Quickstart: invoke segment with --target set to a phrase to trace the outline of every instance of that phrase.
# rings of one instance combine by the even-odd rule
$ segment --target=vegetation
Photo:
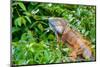
[[[55,63],[70,62],[69,58],[68,57],[70,52],[70,48],[66,47],[68,46],[60,45],[59,49],[57,46],[56,37],[53,32],[52,30],[48,30],[50,29],[48,23],[48,17],[60,17],[64,18],[68,20],[72,28],[73,28],[79,31],[84,36],[93,43],[92,48],[95,49],[96,41],[96,19],[95,6],[76,5],[63,4],[47,3],[27,2],[13,1],[11,5],[12,19],[12,30],[11,28],[12,36],[12,63],[15,64],[19,65],[34,64],[48,64]]]

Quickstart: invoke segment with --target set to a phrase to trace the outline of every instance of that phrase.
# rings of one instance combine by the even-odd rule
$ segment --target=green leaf
[[[21,37],[21,40],[26,40],[27,38],[27,33],[23,33]]]
[[[41,25],[43,24],[38,24],[38,28],[42,31],[44,30],[43,26]]]
[[[16,27],[12,27],[12,33],[16,32],[20,30],[20,28]]]
[[[21,17],[17,17],[19,18],[15,19],[14,23],[16,27],[17,26],[21,26]]]
[[[31,21],[29,17],[27,16],[24,17],[29,21],[27,22],[31,23]]]
[[[52,40],[53,38],[54,40],[54,35],[50,34],[48,35],[48,39]]]
[[[85,32],[86,32],[84,28],[81,32],[82,32],[83,35]]]
[[[22,14],[26,14],[25,15],[30,17],[31,15],[31,13],[29,12],[25,12]]]
[[[16,18],[14,22],[15,26],[21,26],[22,24],[26,25],[26,19],[25,21],[24,17],[20,16],[22,17],[18,17],[17,20]]]
[[[24,17],[21,17],[22,24],[23,23],[26,27],[26,21]]]
[[[76,14],[79,18],[80,16],[80,14],[81,12],[79,8],[77,8],[77,13]]]
[[[39,12],[39,9],[35,10],[32,10],[32,14],[35,14]]]
[[[18,3],[21,8],[25,11],[26,11],[26,8],[24,4],[20,2]]]
[[[85,32],[85,36],[86,36],[90,33],[89,32],[90,31]]]

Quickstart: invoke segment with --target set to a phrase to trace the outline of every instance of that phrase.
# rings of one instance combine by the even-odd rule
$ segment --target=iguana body
[[[75,61],[79,55],[80,56],[81,56],[86,59],[91,59],[92,55],[92,51],[90,45],[91,47],[91,43],[82,37],[80,33],[75,31],[74,30],[69,27],[71,26],[68,26],[68,22],[61,18],[49,18],[49,23],[52,29],[55,33],[57,37],[57,40],[59,43],[60,39],[61,39],[64,44],[67,43],[69,43],[69,48],[73,49],[72,50],[72,52],[70,54],[72,60]]]

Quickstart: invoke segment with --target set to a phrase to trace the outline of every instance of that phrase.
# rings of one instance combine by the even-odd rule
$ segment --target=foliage
[[[13,1],[11,6],[12,16],[12,51],[12,63],[15,64],[19,64],[17,65],[24,64],[46,64],[55,63],[70,62],[68,57],[70,52],[70,48],[67,48],[67,46],[63,46],[62,43],[59,48],[57,47],[56,38],[53,31],[49,30],[49,27],[47,18],[50,17],[60,17],[64,18],[68,20],[71,26],[72,27],[79,31],[81,33],[91,41],[93,45],[92,45],[94,50],[95,48],[96,40],[96,26],[95,19],[96,21],[95,10],[95,6],[76,5],[58,4],[48,3],[24,2],[17,1]]]

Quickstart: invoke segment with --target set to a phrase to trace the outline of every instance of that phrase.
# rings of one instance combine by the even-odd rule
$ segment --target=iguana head
[[[67,25],[67,21],[66,21],[62,18],[56,18],[52,17],[48,19],[49,21],[49,25],[53,31],[57,33],[62,34],[64,30],[66,25]]]

